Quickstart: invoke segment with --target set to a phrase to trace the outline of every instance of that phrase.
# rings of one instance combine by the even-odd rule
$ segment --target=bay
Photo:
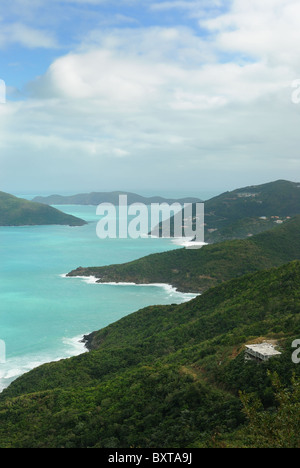
[[[0,338],[6,344],[6,362],[0,365],[0,391],[7,387],[15,378],[43,363],[73,356],[85,352],[84,345],[80,342],[83,335],[102,328],[139,309],[151,305],[160,304],[181,303],[195,296],[182,294],[169,287],[122,285],[103,285],[95,284],[76,278],[64,278],[63,275],[79,266],[98,266],[130,261],[149,254],[179,248],[171,240],[147,238],[134,239],[110,239],[100,240],[96,234],[96,226],[99,219],[93,206],[72,206],[57,206],[62,211],[85,219],[89,223],[82,227],[54,226],[0,227]]]

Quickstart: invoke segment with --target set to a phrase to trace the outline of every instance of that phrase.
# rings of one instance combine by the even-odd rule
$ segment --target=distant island
[[[185,203],[194,203],[201,202],[200,198],[188,197],[178,199],[159,197],[161,196],[145,197],[135,193],[127,192],[115,191],[113,192],[95,192],[87,194],[80,194],[68,196],[57,195],[53,195],[46,197],[39,196],[34,198],[33,201],[49,205],[88,205],[97,206],[102,203],[110,203],[116,206],[119,204],[119,195],[127,195],[128,204],[139,203],[147,205],[154,203],[169,203],[167,204],[179,203],[182,205]]]
[[[71,215],[66,214],[52,207],[20,198],[17,197],[4,192],[0,192],[0,226],[15,226],[50,225],[82,226],[86,224],[86,221]]]

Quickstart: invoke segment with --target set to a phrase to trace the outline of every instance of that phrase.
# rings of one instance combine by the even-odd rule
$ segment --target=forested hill
[[[205,241],[208,243],[215,243],[235,239],[243,239],[260,233],[270,229],[277,223],[283,223],[292,217],[300,214],[300,183],[296,183],[288,181],[280,180],[278,181],[256,186],[250,186],[223,193],[205,202]],[[176,223],[186,224],[183,220],[185,216],[183,212],[176,215]],[[157,235],[158,231],[163,238],[163,233],[162,224],[151,232]],[[174,217],[170,219],[171,231],[171,238],[174,234]]]
[[[285,222],[287,218],[300,214],[300,183],[296,183],[283,180],[256,186],[246,187],[225,193],[206,202],[206,240],[211,243],[236,238],[243,238],[267,230],[277,222]]]
[[[207,215],[216,221],[220,221],[224,218],[231,221],[243,218],[255,216],[294,216],[300,213],[300,183],[296,183],[288,181],[280,180],[272,183],[255,186],[244,187],[233,191],[224,193],[207,201],[206,206]]]
[[[218,244],[208,245],[198,250],[180,249],[163,253],[154,254],[126,264],[97,267],[79,268],[69,273],[69,276],[96,276],[100,282],[132,282],[140,284],[157,283],[165,283],[170,284],[185,292],[201,292],[224,281],[252,272],[281,265],[293,260],[300,259],[300,215],[271,230],[244,240],[229,241]]]
[[[60,225],[81,226],[87,223],[83,220],[78,218],[64,213],[52,207],[22,199],[0,191],[0,226],[46,225]]]
[[[292,341],[300,336],[300,261],[272,269],[245,276],[211,289],[192,301],[179,305],[147,307],[89,336],[89,345],[94,351],[73,358],[41,366],[16,380],[0,397],[0,448],[60,448],[199,447],[211,447],[219,444],[223,447],[300,447],[299,428],[299,399],[293,399],[285,390],[282,411],[277,411],[269,371],[275,372],[284,387],[290,389],[290,380],[294,372],[299,380],[300,366],[292,363]],[[282,355],[258,366],[257,362],[244,362],[245,345],[266,340],[276,343]],[[255,394],[263,403],[256,425],[247,426],[239,396],[239,390]],[[281,429],[287,415],[288,431]],[[252,418],[257,410],[255,405],[251,411]]]

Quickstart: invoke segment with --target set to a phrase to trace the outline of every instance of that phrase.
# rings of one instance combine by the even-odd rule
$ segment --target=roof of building
[[[256,344],[245,345],[248,350],[251,350],[264,356],[272,356],[281,355],[281,353],[275,349],[274,345],[273,344],[264,342],[266,343]]]

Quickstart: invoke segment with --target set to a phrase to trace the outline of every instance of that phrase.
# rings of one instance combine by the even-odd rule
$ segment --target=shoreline
[[[195,249],[199,249],[207,245],[209,245],[205,242],[197,242],[192,240],[192,238],[172,238],[171,241],[173,244],[187,248]]]
[[[27,355],[8,358],[5,363],[1,365],[0,374],[0,394],[13,382],[25,374],[39,367],[52,362],[56,362],[83,354],[87,353],[89,351],[86,346],[85,337],[90,335],[86,333],[69,338],[65,337],[61,338],[61,347],[67,346],[65,350],[57,353],[53,352],[53,356],[51,358],[51,348],[47,351],[45,350],[44,354],[40,355],[33,352]]]
[[[186,292],[181,291],[173,285],[166,283],[146,283],[124,282],[101,282],[101,280],[93,275],[89,276],[68,276],[68,274],[61,274],[59,276],[65,279],[79,279],[88,284],[102,285],[111,286],[124,286],[147,287],[159,287],[165,289],[169,293],[173,293],[184,296],[190,296],[191,300],[201,295],[200,293]]]
[[[62,345],[67,345],[67,348],[65,352],[51,356],[51,350],[44,356],[34,354],[25,356],[26,360],[23,362],[23,357],[12,358],[8,358],[6,362],[8,367],[0,372],[0,395],[13,382],[23,375],[43,365],[77,356],[86,353],[90,351],[88,345],[90,336],[96,331],[91,331],[70,338],[62,337]],[[65,274],[60,274],[59,277],[66,279],[79,279],[87,284],[94,285],[141,287],[152,287],[163,288],[167,294],[175,294],[182,298],[181,304],[194,299],[202,294],[189,292],[182,292],[170,284],[164,283],[152,283],[142,284],[130,282],[99,282],[98,278],[94,276],[78,276],[70,277]]]

